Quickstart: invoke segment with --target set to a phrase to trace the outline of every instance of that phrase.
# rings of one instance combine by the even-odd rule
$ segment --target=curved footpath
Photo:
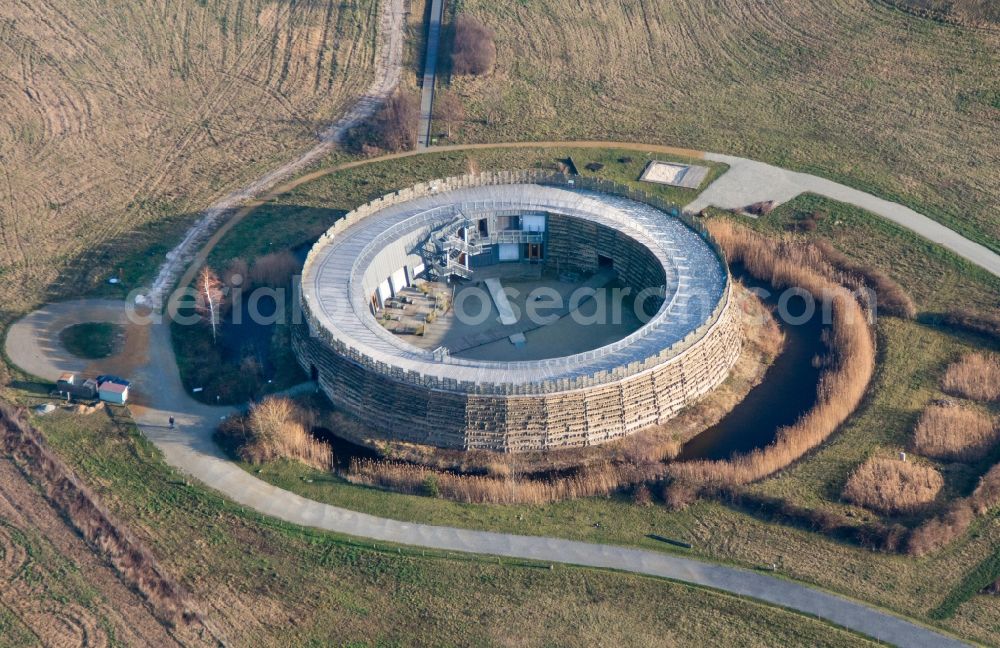
[[[1000,255],[980,244],[973,242],[941,224],[907,207],[814,175],[790,171],[761,162],[723,154],[705,153],[704,159],[728,164],[730,169],[714,182],[691,203],[685,207],[686,211],[696,212],[709,206],[727,209],[737,209],[761,201],[773,200],[777,203],[785,202],[803,193],[813,193],[870,211],[910,230],[925,238],[946,248],[995,275],[1000,277]]]
[[[738,209],[757,202],[771,200],[780,204],[804,193],[812,193],[862,208],[897,224],[945,248],[1000,278],[1000,255],[933,220],[905,206],[818,176],[788,170],[768,164],[740,157],[656,144],[604,141],[581,140],[577,141],[543,141],[444,145],[356,160],[314,170],[275,187],[250,200],[241,208],[232,212],[193,258],[178,285],[190,283],[209,252],[224,234],[258,206],[304,184],[337,172],[370,164],[428,154],[497,148],[564,148],[627,149],[724,163],[731,167],[712,183],[693,201],[684,207],[685,211],[695,213],[710,206],[726,209]],[[160,272],[153,285],[169,285]]]
[[[705,586],[749,597],[819,617],[884,642],[911,647],[965,646],[959,641],[876,608],[800,584],[748,570],[714,564],[652,551],[543,537],[513,535],[412,523],[381,518],[309,500],[264,482],[229,461],[211,438],[219,419],[233,412],[233,408],[207,406],[193,401],[182,386],[171,344],[168,323],[153,323],[141,333],[148,334],[148,351],[143,357],[130,360],[136,402],[132,412],[143,433],[161,450],[168,465],[188,474],[240,504],[285,521],[362,538],[439,550],[456,551],[620,570]],[[9,331],[5,348],[13,363],[41,378],[52,380],[62,370],[77,370],[80,364],[58,342],[59,329],[83,321],[122,321],[123,302],[91,300],[51,304],[16,322]],[[118,370],[121,357],[92,365],[89,371]],[[166,426],[170,415],[177,420],[176,430]]]

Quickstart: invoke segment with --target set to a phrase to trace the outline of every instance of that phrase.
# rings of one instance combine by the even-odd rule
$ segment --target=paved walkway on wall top
[[[147,350],[130,369],[136,401],[132,412],[143,433],[159,448],[168,464],[204,483],[237,503],[285,521],[357,537],[440,550],[474,553],[618,570],[660,577],[722,590],[816,616],[871,637],[900,646],[933,648],[966,645],[955,639],[873,607],[840,596],[766,574],[653,551],[551,538],[479,531],[406,522],[373,516],[307,499],[264,482],[227,459],[211,438],[218,421],[236,408],[208,406],[194,401],[182,387],[167,323],[151,323],[130,334],[148,338]],[[60,372],[80,365],[58,342],[58,331],[74,323],[89,321],[122,321],[123,302],[92,300],[51,304],[13,324],[5,344],[8,355],[21,368],[43,379],[53,380]],[[88,371],[120,370],[120,357],[91,364]],[[170,429],[167,423],[172,415],[176,420],[176,429]]]

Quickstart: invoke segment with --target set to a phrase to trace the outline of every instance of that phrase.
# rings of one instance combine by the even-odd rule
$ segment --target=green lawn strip
[[[811,194],[804,194],[778,207],[770,214],[758,219],[738,218],[741,223],[764,232],[774,233],[786,231],[809,214],[822,213],[815,230],[805,236],[826,238],[841,252],[862,263],[885,271],[908,291],[922,310],[936,312],[964,307],[987,311],[1000,303],[1000,279],[944,248],[899,225],[857,207]]]
[[[268,605],[291,604],[297,611],[294,625],[279,622],[262,629],[264,644],[303,645],[315,641],[348,642],[364,637],[377,643],[426,642],[493,644],[512,633],[535,645],[566,642],[590,643],[603,638],[614,643],[647,644],[668,635],[683,643],[698,642],[708,635],[762,646],[804,641],[819,645],[856,645],[868,643],[859,637],[801,615],[717,592],[642,576],[488,557],[437,552],[364,541],[292,525],[244,509],[189,481],[163,463],[159,452],[126,420],[112,420],[102,413],[84,419],[59,412],[36,420],[53,446],[99,494],[103,502],[153,549],[170,573],[199,593],[221,581],[251,602],[263,598]],[[492,610],[488,619],[481,616],[481,609]]]
[[[1000,578],[1000,546],[995,552],[980,563],[963,577],[959,583],[951,590],[940,604],[930,612],[929,616],[933,619],[940,620],[952,617],[961,605],[974,596],[978,594],[986,587]]]
[[[117,351],[123,330],[120,326],[107,322],[86,322],[68,327],[60,332],[59,339],[68,352],[78,357],[88,359],[96,359],[108,357]]]

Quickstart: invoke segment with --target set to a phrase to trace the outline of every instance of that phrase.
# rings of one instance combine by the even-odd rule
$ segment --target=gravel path
[[[761,573],[645,550],[543,537],[513,535],[405,522],[382,518],[312,501],[264,482],[228,460],[212,440],[212,433],[221,418],[233,412],[236,408],[206,406],[193,400],[183,389],[171,344],[168,324],[148,324],[148,352],[129,368],[136,400],[132,413],[144,434],[159,448],[168,464],[243,505],[285,521],[362,538],[428,548],[621,570],[706,586],[757,599],[819,617],[877,639],[901,646],[924,647],[962,646],[961,642],[876,608],[823,591]],[[6,352],[21,368],[41,378],[52,380],[61,372],[79,365],[57,342],[59,329],[83,321],[121,321],[125,306],[121,302],[90,300],[52,304],[14,323],[7,338]],[[89,371],[118,370],[121,360],[113,358],[91,365]],[[169,416],[176,418],[176,428],[171,430],[167,424]]]

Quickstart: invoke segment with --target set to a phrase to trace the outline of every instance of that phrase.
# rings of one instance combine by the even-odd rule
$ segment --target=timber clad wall
[[[612,383],[584,389],[533,396],[498,396],[447,392],[396,381],[365,368],[339,355],[317,338],[310,336],[306,326],[296,327],[292,344],[305,371],[313,365],[318,369],[320,386],[335,405],[357,416],[376,433],[395,439],[450,448],[477,449],[512,452],[599,444],[666,421],[724,381],[741,350],[741,331],[736,307],[728,305],[711,331],[683,352],[657,367]]]
[[[309,374],[315,367],[320,387],[335,405],[356,416],[375,433],[389,438],[442,447],[512,452],[599,444],[665,422],[723,382],[741,352],[742,333],[737,307],[731,303],[728,284],[710,316],[681,340],[641,360],[594,374],[534,382],[468,382],[424,374],[375,361],[360,350],[350,347],[317,322],[307,299],[301,303],[308,323],[293,328],[292,345],[299,362]],[[676,283],[676,276],[667,276],[652,251],[624,234],[596,223],[554,214],[549,215],[546,262],[563,270],[590,273],[599,270],[598,255],[609,257],[625,286],[650,287]],[[700,224],[659,199],[622,185],[537,171],[520,171],[464,176],[419,184],[358,207],[335,225],[324,237],[330,237],[389,205],[454,188],[516,183],[532,183],[590,189],[644,202],[679,219],[701,235],[725,266],[721,251]],[[307,259],[305,274],[315,260],[316,247]]]

